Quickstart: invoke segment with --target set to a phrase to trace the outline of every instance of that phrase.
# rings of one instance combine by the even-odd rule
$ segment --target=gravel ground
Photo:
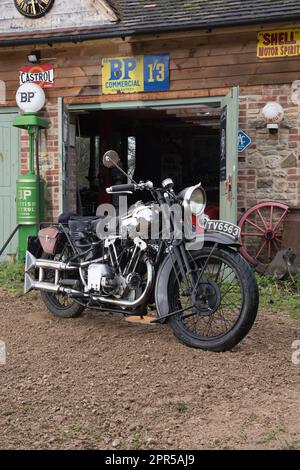
[[[292,363],[292,342],[300,337],[300,325],[283,312],[260,312],[254,327],[246,339],[231,352],[219,354],[190,349],[179,343],[167,326],[146,326],[127,323],[120,315],[100,314],[89,311],[81,318],[61,321],[51,316],[40,301],[29,298],[14,298],[0,290],[0,339],[6,342],[7,364],[0,366],[0,449],[256,449],[300,449],[300,366]]]

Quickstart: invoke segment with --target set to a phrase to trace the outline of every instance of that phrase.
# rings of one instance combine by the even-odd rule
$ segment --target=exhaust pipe
[[[46,282],[42,282],[34,280],[28,273],[25,273],[24,282],[24,295],[34,289],[38,290],[52,293],[56,294],[61,293],[75,297],[87,297],[84,293],[71,288],[67,288],[59,285]]]
[[[60,288],[60,286],[46,282],[41,282],[33,280],[29,274],[25,272],[24,285],[24,294],[28,293],[29,292],[34,289],[42,290],[47,292],[58,293]]]
[[[71,266],[64,262],[48,260],[36,259],[32,254],[27,251],[26,256],[24,288],[24,295],[34,289],[54,293],[63,293],[75,297],[89,297],[89,295],[70,288],[66,288],[60,285],[56,281],[54,284],[43,281],[43,273],[40,277],[39,281],[33,279],[27,272],[32,268],[40,268],[40,270],[49,268],[57,271],[62,270],[73,270],[79,268]],[[131,308],[137,307],[143,304],[151,290],[154,282],[154,268],[151,262],[147,260],[147,283],[142,295],[133,301],[127,300],[120,300],[99,296],[93,296],[93,300],[100,302],[107,305],[114,305]]]
[[[63,271],[68,270],[74,270],[78,269],[78,267],[72,266],[68,263],[67,263],[60,261],[51,260],[43,259],[38,259],[28,251],[26,253],[25,270],[26,274],[30,269],[34,268],[38,268],[51,269]]]

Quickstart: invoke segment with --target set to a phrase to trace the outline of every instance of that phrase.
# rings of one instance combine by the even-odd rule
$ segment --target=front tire
[[[185,308],[184,312],[170,318],[169,324],[177,338],[188,346],[216,352],[220,352],[230,350],[235,346],[247,335],[255,320],[258,308],[258,289],[255,276],[249,265],[239,253],[229,249],[216,249],[211,256],[211,248],[207,247],[193,254],[195,268],[200,273],[204,266],[204,281],[200,282],[195,296],[183,295],[180,277],[172,270],[168,284],[168,298],[171,312]]]

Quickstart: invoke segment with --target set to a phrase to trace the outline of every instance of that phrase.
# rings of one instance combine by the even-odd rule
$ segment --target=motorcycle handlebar
[[[142,182],[138,184],[133,184],[133,183],[117,185],[112,186],[106,189],[106,192],[110,194],[111,193],[132,192],[136,191],[137,190],[142,190],[146,189],[150,190],[153,189],[153,184],[150,180],[146,182]]]
[[[107,194],[108,193],[127,192],[131,192],[135,191],[137,188],[135,184],[131,183],[130,183],[128,184],[115,185],[108,188],[106,190]]]

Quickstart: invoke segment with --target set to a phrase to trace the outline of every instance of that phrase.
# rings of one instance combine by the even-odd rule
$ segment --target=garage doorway
[[[201,182],[208,195],[208,204],[207,213],[213,218],[220,218],[235,222],[237,217],[237,177],[238,89],[234,88],[226,97],[167,101],[105,103],[98,105],[87,105],[80,108],[73,105],[68,108],[70,121],[76,130],[77,194],[77,211],[83,215],[93,215],[99,203],[110,202],[117,204],[117,199],[112,201],[104,189],[113,184],[119,184],[126,181],[118,171],[108,170],[101,165],[102,154],[109,149],[115,149],[120,155],[123,168],[131,174],[135,180],[151,180],[157,185],[166,177],[173,177],[177,190]],[[66,181],[73,180],[66,177]]]

